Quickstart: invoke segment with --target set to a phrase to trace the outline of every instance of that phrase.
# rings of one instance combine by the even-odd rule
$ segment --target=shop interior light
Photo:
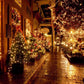
[[[54,44],[56,44],[56,41],[54,41]]]
[[[67,43],[66,46],[68,46]]]
[[[64,45],[65,45],[65,42],[60,43]]]
[[[72,37],[70,40],[71,41],[73,41]]]
[[[72,35],[73,31],[71,31],[71,33]]]
[[[70,47],[71,50],[74,48]]]
[[[29,44],[30,42],[28,39],[27,43]]]
[[[43,35],[48,36],[48,34],[46,33]]]

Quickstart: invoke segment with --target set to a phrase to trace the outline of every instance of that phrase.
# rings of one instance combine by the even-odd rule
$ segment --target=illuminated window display
[[[29,19],[26,19],[26,36],[30,37],[31,35],[31,24]]]
[[[12,17],[11,21],[12,19],[11,24],[12,22],[13,32],[13,37],[15,35],[16,29],[20,28],[21,26],[21,18],[20,14],[16,8],[12,8],[11,19]]]

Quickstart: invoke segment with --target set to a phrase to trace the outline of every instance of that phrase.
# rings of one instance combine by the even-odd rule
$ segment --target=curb
[[[38,66],[33,72],[29,78],[23,83],[25,84],[31,84],[29,82],[32,78],[34,75],[42,65],[48,56],[50,54],[48,54],[42,58],[43,60],[42,61]]]

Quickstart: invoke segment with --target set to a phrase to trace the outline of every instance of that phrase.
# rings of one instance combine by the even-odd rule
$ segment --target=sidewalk
[[[84,64],[71,64],[64,55],[62,51],[60,50],[58,50],[60,51],[56,50],[59,51],[53,54],[52,53],[46,58],[45,62],[42,66],[40,70],[39,68],[39,72],[38,70],[37,72],[30,82],[30,84],[84,84]]]
[[[40,60],[36,60],[34,64],[32,65],[24,65],[24,73],[23,74],[19,74],[15,75],[8,73],[0,74],[0,84],[28,84],[29,81],[36,72],[41,66],[42,65],[49,54],[50,53],[47,53],[41,57]]]

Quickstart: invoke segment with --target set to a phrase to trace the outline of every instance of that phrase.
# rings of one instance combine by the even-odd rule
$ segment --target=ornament
[[[32,52],[35,50],[31,49],[31,53]]]

